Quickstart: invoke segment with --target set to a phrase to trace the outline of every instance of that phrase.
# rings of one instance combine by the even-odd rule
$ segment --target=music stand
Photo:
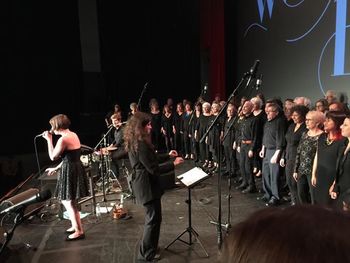
[[[206,255],[206,257],[210,257],[208,253],[204,247],[199,237],[199,234],[194,230],[192,226],[191,215],[191,189],[193,188],[201,182],[210,177],[210,175],[205,173],[204,171],[197,167],[194,167],[194,168],[176,177],[187,187],[188,191],[188,199],[185,201],[188,205],[188,227],[171,242],[164,248],[167,249],[177,240],[178,240],[188,245],[188,246],[192,246],[195,242],[191,239],[193,235],[195,239],[200,245],[204,251]],[[181,237],[188,232],[189,236],[189,241],[182,240]]]

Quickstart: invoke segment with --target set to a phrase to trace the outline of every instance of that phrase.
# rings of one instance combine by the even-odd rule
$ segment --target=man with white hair
[[[310,110],[311,104],[311,100],[309,98],[305,97],[295,97],[294,102],[297,105],[303,105],[309,108]]]
[[[337,101],[337,95],[335,91],[333,90],[327,90],[325,95],[325,99],[326,99],[329,105]]]

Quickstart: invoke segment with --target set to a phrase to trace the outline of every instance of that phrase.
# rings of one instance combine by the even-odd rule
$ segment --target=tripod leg
[[[199,237],[198,233],[192,228],[190,230],[195,237],[198,242],[204,251],[207,257],[209,257],[209,255],[202,242]]]
[[[165,249],[169,249],[167,248],[169,247],[177,240],[181,241],[187,244],[189,244],[181,239],[181,238],[185,233],[189,231],[188,229],[185,229],[182,233],[177,236],[174,240],[165,247]]]

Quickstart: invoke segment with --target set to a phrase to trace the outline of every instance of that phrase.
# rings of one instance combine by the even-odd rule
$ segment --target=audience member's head
[[[320,111],[324,113],[325,112],[328,110],[328,105],[329,107],[328,101],[326,99],[322,98],[322,99],[317,100],[315,104],[315,109],[316,111]]]
[[[301,123],[305,122],[306,115],[309,111],[309,108],[303,105],[294,105],[290,110],[292,118],[295,123]]]
[[[329,104],[333,103],[337,101],[337,95],[335,91],[333,90],[327,90],[325,95],[325,99],[328,101],[328,105]]]
[[[334,102],[330,104],[329,107],[329,111],[339,111],[345,113],[348,111],[348,110],[345,104],[344,104],[340,102]]]
[[[263,103],[263,101],[258,97],[253,97],[250,101],[252,102],[254,106],[254,110],[258,110],[262,109]]]
[[[257,97],[261,99],[262,101],[263,106],[265,103],[265,95],[264,97],[263,93],[257,93],[256,96]]]
[[[324,127],[325,132],[329,132],[329,129],[331,129],[331,131],[335,131],[339,133],[340,133],[340,127],[343,123],[346,116],[343,112],[339,111],[328,111],[325,116],[326,118],[325,124]],[[331,123],[326,125],[327,121]]]
[[[305,97],[297,97],[294,99],[294,103],[298,105],[303,105],[308,107],[309,109],[311,106],[311,100],[309,98]]]
[[[130,104],[130,110],[131,110],[130,114],[134,115],[138,110],[138,106],[137,103],[133,102]]]
[[[323,128],[323,124],[325,120],[325,116],[322,112],[316,111],[309,111],[306,115],[306,124],[308,129],[317,127],[321,129]]]
[[[350,215],[343,212],[324,208],[315,205],[313,206],[294,206],[283,209],[279,208],[270,208],[260,210],[254,213],[244,221],[233,226],[231,230],[224,240],[222,250],[219,256],[219,262],[224,263],[246,263],[250,262],[259,263],[292,263],[345,262],[350,262],[350,228],[349,224],[350,220]]]

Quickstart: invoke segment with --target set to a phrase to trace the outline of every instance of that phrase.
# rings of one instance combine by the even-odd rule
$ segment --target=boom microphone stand
[[[260,62],[259,60],[256,60],[253,66],[250,70],[250,71],[244,74],[238,85],[231,94],[222,108],[200,140],[201,144],[203,142],[215,125],[217,125],[219,118],[221,117],[229,102],[234,96],[239,88],[241,87],[244,81],[248,78],[248,80],[246,84],[246,89],[250,84],[252,79],[255,78],[256,72]],[[218,215],[218,222],[212,222],[217,225],[218,244],[218,248],[221,249],[222,241],[222,234],[221,211],[221,159],[221,155],[219,150],[218,159],[218,204],[219,208]],[[219,140],[219,142],[221,148],[221,143]]]
[[[147,87],[149,82],[146,82],[140,95],[137,105],[137,109],[141,110],[140,106],[141,107],[140,103],[141,105],[141,100],[145,91]]]

